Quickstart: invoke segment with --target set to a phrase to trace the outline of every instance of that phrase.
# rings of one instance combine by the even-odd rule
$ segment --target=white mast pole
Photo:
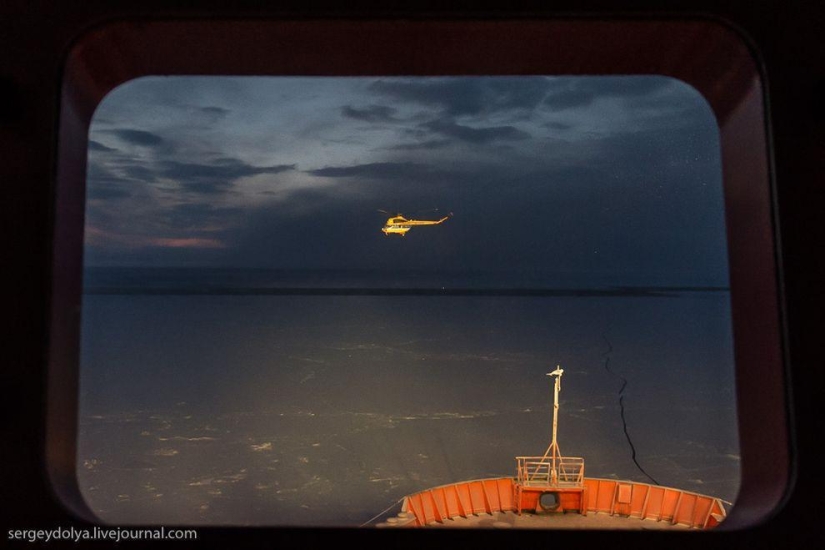
[[[546,375],[549,376],[554,376],[554,402],[553,415],[552,436],[551,443],[539,462],[540,464],[544,462],[547,457],[552,453],[551,462],[551,484],[556,484],[558,478],[557,467],[557,458],[560,458],[560,452],[557,440],[557,432],[558,418],[559,402],[558,398],[560,390],[560,379],[563,373],[563,371],[558,364],[556,370]]]
[[[557,484],[557,459],[560,455],[557,439],[558,418],[559,404],[560,381],[563,371],[558,364],[557,369],[547,375],[555,377],[554,384],[554,400],[553,415],[552,438],[551,446],[552,456],[551,484]]]

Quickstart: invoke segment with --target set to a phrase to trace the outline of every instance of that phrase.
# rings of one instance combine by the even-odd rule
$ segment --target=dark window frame
[[[794,469],[790,433],[789,382],[784,350],[784,323],[766,98],[766,78],[757,54],[739,32],[713,19],[678,20],[569,18],[517,20],[171,20],[128,20],[105,23],[79,38],[69,52],[63,68],[56,171],[48,375],[46,466],[56,494],[74,514],[91,522],[99,522],[83,500],[76,479],[81,287],[88,129],[94,110],[108,92],[131,79],[150,75],[416,76],[457,75],[616,75],[653,74],[675,77],[696,88],[709,103],[719,122],[729,259],[742,478],[738,498],[721,530],[751,527],[773,515],[790,492]]]

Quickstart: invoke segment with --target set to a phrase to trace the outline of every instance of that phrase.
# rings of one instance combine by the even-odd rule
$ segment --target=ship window
[[[225,495],[259,507],[251,516],[260,524],[359,524],[404,495],[498,470],[508,477],[512,455],[543,453],[551,403],[545,374],[560,363],[566,371],[562,432],[566,453],[596,460],[589,472],[660,483],[733,501],[739,481],[729,289],[719,133],[711,108],[694,88],[663,76],[312,78],[269,77],[146,77],[124,84],[99,103],[89,131],[80,378],[79,482],[89,505],[108,521],[163,521],[158,502],[172,502],[180,522],[249,522],[248,507],[223,507]],[[455,213],[442,225],[413,227],[404,240],[381,234],[382,207],[398,203],[416,220],[439,220],[437,209]],[[358,499],[362,512],[324,502]],[[478,445],[487,450],[457,461],[454,457]],[[384,310],[403,312],[388,325]],[[660,420],[680,425],[678,436]]]
[[[628,508],[645,502],[615,489],[619,480],[717,497],[726,507],[750,494],[741,454],[750,453],[759,437],[783,437],[782,383],[767,385],[765,402],[736,396],[743,363],[765,382],[781,378],[775,293],[769,195],[764,151],[760,80],[746,47],[726,29],[673,25],[668,34],[685,40],[662,39],[661,27],[633,27],[639,35],[671,45],[709,40],[728,55],[696,59],[677,51],[640,53],[633,40],[622,66],[605,64],[593,22],[525,24],[516,28],[456,23],[448,36],[440,26],[304,23],[264,33],[293,44],[300,56],[250,41],[245,24],[202,28],[195,25],[171,46],[169,24],[123,22],[97,29],[69,59],[61,125],[60,150],[55,268],[68,278],[55,286],[51,379],[76,381],[78,394],[57,402],[49,419],[52,478],[76,480],[57,489],[78,514],[111,524],[356,526],[408,521],[403,498],[435,487],[492,477],[513,480],[515,456],[544,454],[552,418],[552,390],[546,375],[560,364],[564,372],[558,441],[565,456],[585,458],[594,510],[619,492]],[[462,510],[506,505],[496,481],[455,494]],[[114,76],[105,71],[110,50],[162,50],[166,55],[126,55],[137,67]],[[465,43],[510,54],[438,56],[432,48]],[[238,70],[216,47],[231,38],[247,62]],[[404,226],[394,217],[382,233],[388,210],[438,225]],[[780,444],[766,453],[779,479],[787,462]],[[577,51],[571,59],[546,56],[548,35],[557,51]],[[420,42],[421,54],[412,57],[397,33]],[[558,493],[540,495],[541,508],[559,506]],[[649,62],[661,54],[689,65]],[[374,53],[374,40],[387,41],[388,48]]]

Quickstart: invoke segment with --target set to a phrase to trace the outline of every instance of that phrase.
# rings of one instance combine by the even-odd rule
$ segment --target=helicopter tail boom
[[[408,220],[404,222],[403,221],[404,225],[435,225],[440,224],[447,220],[450,216],[447,216],[438,220]]]

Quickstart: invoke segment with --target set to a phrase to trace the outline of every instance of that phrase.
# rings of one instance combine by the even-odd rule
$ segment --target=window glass
[[[659,76],[409,78],[145,77],[111,91],[95,112],[88,137],[78,460],[80,486],[92,511],[113,524],[361,525],[406,495],[440,485],[481,478],[515,475],[515,456],[542,454],[550,441],[553,393],[546,374],[560,365],[565,371],[559,418],[559,446],[565,455],[584,457],[588,476],[662,484],[734,501],[739,485],[739,456],[719,132],[712,111],[698,92],[678,80]]]

